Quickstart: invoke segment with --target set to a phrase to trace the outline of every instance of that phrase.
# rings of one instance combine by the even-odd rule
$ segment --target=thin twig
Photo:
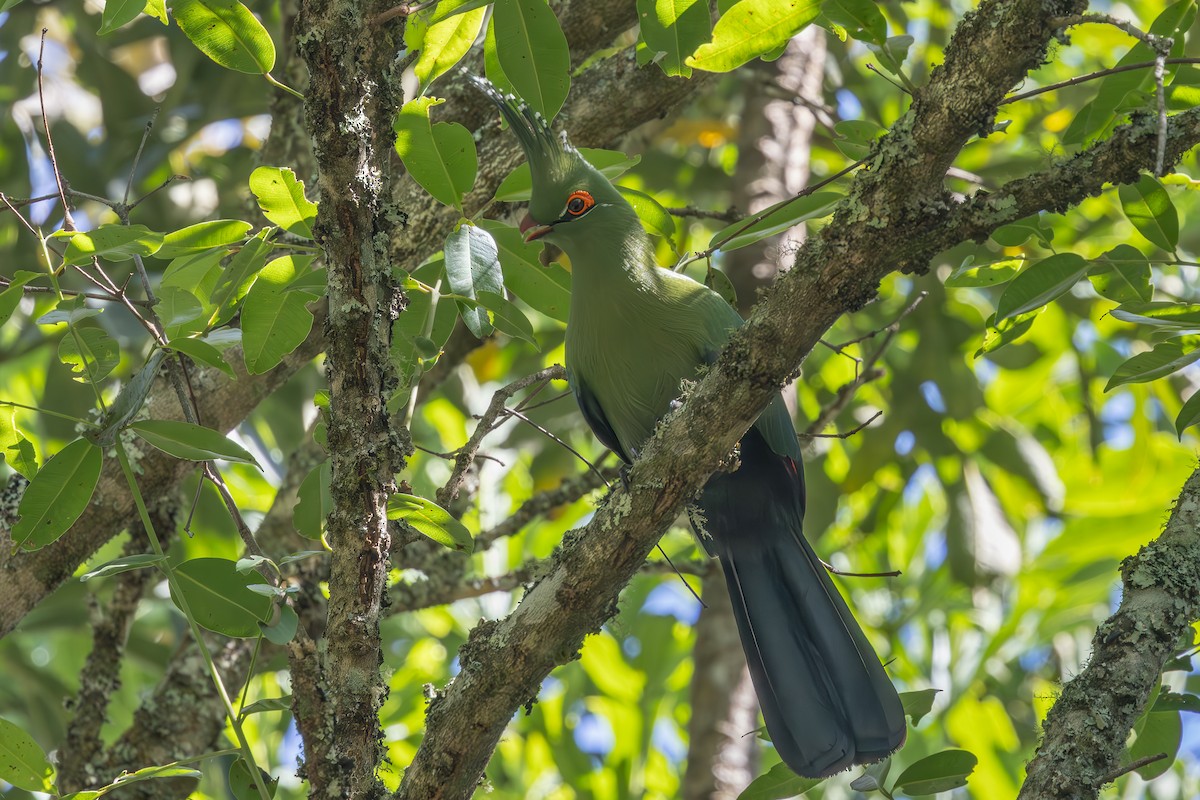
[[[844,571],[837,568],[821,559],[822,564],[830,574],[846,577],[860,577],[864,578],[877,577],[898,577],[903,573],[899,570],[895,570],[882,572],[871,572],[865,573]]]
[[[1169,757],[1168,753],[1161,753],[1145,756],[1134,761],[1126,765],[1119,767],[1111,772],[1104,775],[1100,780],[1098,785],[1103,786],[1113,782],[1124,775],[1139,769],[1144,766]]]
[[[177,181],[191,181],[190,177],[185,175],[178,174],[170,176],[166,179],[158,186],[128,205],[128,209],[131,211],[144,201],[156,193]]]
[[[1142,69],[1150,69],[1155,67],[1159,60],[1151,61],[1113,67],[1042,87],[1005,98],[998,105],[1004,105],[1027,99],[1041,94],[1076,85],[1098,79],[1114,74]],[[1200,58],[1190,57],[1162,58],[1163,65],[1200,64]]]
[[[154,109],[149,120],[145,126],[142,137],[135,155],[121,203],[128,209],[129,195],[134,181],[138,165],[144,149],[161,109],[161,106]]]
[[[575,449],[549,430],[538,424],[521,412],[514,409],[510,409],[504,408],[503,413],[521,420],[540,432],[560,445],[575,456],[593,471],[600,475],[598,468]]]
[[[846,439],[857,434],[873,423],[876,420],[882,416],[883,411],[878,411],[867,420],[847,431],[829,434],[820,433],[804,434],[812,438],[829,438]],[[876,376],[880,377],[884,374],[882,370],[875,370]],[[875,375],[871,379],[875,379]]]
[[[45,40],[48,29],[42,28],[37,65],[37,80],[39,100],[44,130],[46,135],[48,156],[50,160],[64,214],[63,230],[70,231],[76,230],[66,196],[63,179],[58,166],[45,105],[43,81],[43,61]]]

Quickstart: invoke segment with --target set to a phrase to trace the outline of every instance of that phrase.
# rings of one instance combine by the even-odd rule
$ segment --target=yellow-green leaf
[[[820,0],[740,0],[719,18],[713,29],[713,41],[701,46],[686,62],[691,67],[712,72],[728,72],[755,58],[768,54],[782,46],[805,27],[818,15],[821,5]]]
[[[273,68],[276,55],[274,45],[267,31],[246,6],[236,0],[174,0],[172,12],[182,31],[202,52],[219,65],[229,69],[250,74],[266,74]]]
[[[306,199],[303,182],[297,180],[292,169],[264,166],[260,166],[253,171],[249,180],[249,186],[265,216],[274,224],[293,234],[313,239],[312,226],[317,213],[317,205]]]

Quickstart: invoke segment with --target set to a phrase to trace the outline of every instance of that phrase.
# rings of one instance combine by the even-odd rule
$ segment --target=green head
[[[555,135],[545,118],[513,95],[503,95],[487,79],[471,76],[472,82],[486,94],[498,108],[525,152],[531,170],[532,186],[529,214],[520,226],[527,242],[542,238],[561,248],[574,258],[575,252],[607,243],[611,248],[613,235],[633,228],[640,232],[640,224],[633,209],[608,179],[584,159],[563,134]]]

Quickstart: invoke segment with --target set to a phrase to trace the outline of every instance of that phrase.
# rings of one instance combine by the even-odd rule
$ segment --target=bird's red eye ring
[[[584,190],[575,190],[569,197],[565,206],[566,214],[571,217],[580,217],[594,206],[595,202],[590,193]]]

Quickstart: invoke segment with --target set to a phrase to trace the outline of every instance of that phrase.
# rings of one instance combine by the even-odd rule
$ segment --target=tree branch
[[[1046,718],[1042,742],[1027,769],[1027,777],[1018,796],[1023,800],[1057,800],[1095,798],[1103,786],[1120,774],[1119,760],[1125,749],[1126,735],[1140,715],[1167,662],[1174,656],[1181,637],[1188,635],[1192,620],[1200,619],[1200,467],[1187,479],[1161,536],[1122,563],[1123,599],[1117,612],[1097,628],[1087,668],[1067,684]]]

